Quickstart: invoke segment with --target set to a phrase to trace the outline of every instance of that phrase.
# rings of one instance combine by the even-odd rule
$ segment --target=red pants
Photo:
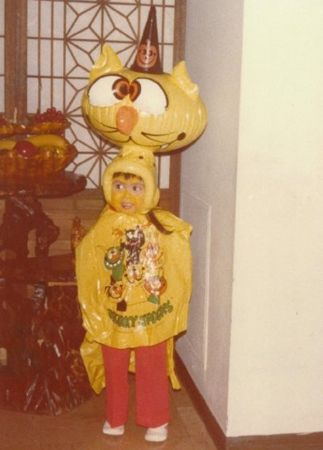
[[[136,369],[136,418],[137,424],[146,427],[156,427],[169,422],[169,398],[168,391],[167,358],[166,342],[161,343],[150,347],[141,347],[134,349],[135,353]],[[106,419],[112,427],[116,427],[125,424],[128,418],[128,372],[130,353],[131,349],[118,349],[105,346],[102,346],[105,370],[106,386]]]

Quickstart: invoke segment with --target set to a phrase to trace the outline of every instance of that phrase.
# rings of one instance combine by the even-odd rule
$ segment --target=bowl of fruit
[[[19,177],[32,178],[46,177],[52,175],[65,169],[75,157],[77,153],[77,149],[64,138],[62,134],[69,125],[69,123],[61,112],[54,108],[50,108],[44,113],[34,115],[27,125],[20,125],[10,122],[3,118],[0,118],[0,177],[6,177],[15,178]]]

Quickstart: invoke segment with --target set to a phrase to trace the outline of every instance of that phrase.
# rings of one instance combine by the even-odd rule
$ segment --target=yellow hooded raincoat
[[[78,285],[78,293],[86,335],[81,348],[81,353],[93,388],[98,394],[104,386],[104,373],[101,344],[117,348],[131,348],[154,345],[163,341],[168,342],[168,371],[173,388],[180,388],[174,371],[173,350],[173,337],[184,331],[187,326],[188,304],[191,292],[191,263],[190,240],[191,226],[169,212],[155,208],[159,195],[156,185],[152,180],[154,176],[154,159],[130,151],[115,159],[106,170],[103,185],[105,196],[109,204],[111,178],[115,172],[129,172],[144,178],[147,195],[144,211],[134,214],[116,212],[108,206],[102,212],[97,222],[83,239],[76,250],[76,269]],[[146,213],[152,208],[157,219],[170,234],[162,233],[151,223]],[[130,364],[130,370],[135,370],[134,355]]]

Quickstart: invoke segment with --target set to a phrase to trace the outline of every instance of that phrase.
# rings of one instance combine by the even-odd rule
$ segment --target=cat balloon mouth
[[[168,147],[178,141],[185,139],[186,133],[182,132],[177,134],[176,138],[168,142],[161,141],[158,137],[167,136],[175,133],[155,134],[149,133],[142,131],[140,135],[153,142],[149,143],[138,142],[131,136],[123,136],[127,139],[121,139],[111,135],[115,133],[119,133],[122,135],[118,129],[108,125],[106,125],[99,121],[95,121],[102,127],[102,129],[96,128],[98,132],[109,134],[111,141],[121,145],[132,143],[139,146],[150,148],[157,148],[161,150],[166,151]],[[106,129],[109,128],[109,130]]]

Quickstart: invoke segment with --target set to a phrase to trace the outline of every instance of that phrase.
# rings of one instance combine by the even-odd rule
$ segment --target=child
[[[107,204],[97,222],[76,249],[76,266],[79,298],[86,334],[81,351],[93,389],[98,393],[106,384],[106,420],[102,432],[112,435],[123,435],[128,412],[128,369],[136,373],[136,422],[146,428],[145,440],[161,442],[167,440],[167,426],[170,419],[167,380],[168,376],[174,389],[179,389],[179,384],[174,371],[173,350],[173,338],[186,330],[189,297],[191,293],[191,280],[190,225],[168,212],[157,208],[159,193],[156,183],[154,153],[172,151],[186,146],[198,138],[206,127],[207,113],[197,85],[190,80],[184,61],[178,63],[170,74],[163,72],[159,54],[155,6],[151,7],[133,66],[129,69],[122,64],[117,54],[109,46],[104,45],[100,56],[90,71],[88,85],[83,95],[82,108],[86,121],[98,135],[120,148],[120,153],[108,166],[103,177],[103,189]]]
[[[98,393],[106,384],[106,420],[103,427],[103,433],[116,436],[124,433],[128,415],[128,370],[135,371],[136,383],[136,422],[147,429],[145,436],[146,441],[161,442],[167,439],[169,418],[168,375],[174,388],[180,388],[174,371],[173,350],[173,337],[184,331],[187,325],[188,303],[191,291],[191,260],[189,240],[191,229],[189,225],[169,212],[156,208],[159,198],[159,191],[156,184],[154,156],[150,151],[131,150],[131,146],[123,150],[106,169],[103,180],[103,188],[107,204],[98,220],[76,249],[76,269],[84,326],[87,331],[81,351],[93,389]]]

